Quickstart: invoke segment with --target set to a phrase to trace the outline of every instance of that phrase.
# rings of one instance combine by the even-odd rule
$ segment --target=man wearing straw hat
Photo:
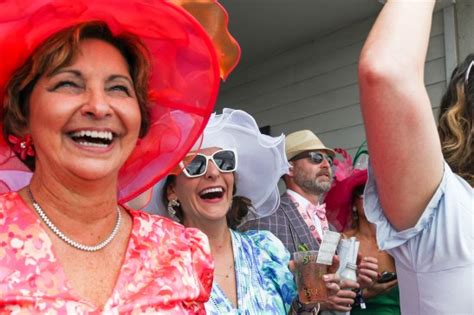
[[[249,222],[246,226],[250,228],[269,230],[279,237],[291,253],[297,252],[299,246],[304,244],[310,249],[318,250],[324,230],[334,230],[328,223],[325,212],[325,204],[320,202],[331,187],[332,181],[332,168],[335,152],[331,149],[326,147],[316,135],[311,130],[302,130],[290,134],[285,138],[286,153],[290,166],[289,172],[282,177],[288,190],[281,196],[281,203],[279,209],[272,215]]]
[[[279,208],[272,215],[247,222],[243,227],[246,229],[269,230],[279,238],[291,253],[298,251],[302,244],[311,250],[318,250],[325,230],[335,230],[328,222],[326,215],[325,205],[322,201],[325,195],[331,188],[333,177],[332,169],[335,152],[331,149],[326,147],[318,137],[311,130],[300,130],[287,135],[285,141],[287,158],[290,164],[290,171],[282,177],[288,189],[282,194]],[[370,257],[365,257],[359,266],[359,276],[358,283],[350,281],[344,283],[345,288],[370,287],[377,275],[377,259]],[[348,312],[350,309],[348,299],[353,299],[355,295],[352,291],[340,290],[336,296],[326,304],[326,309]]]

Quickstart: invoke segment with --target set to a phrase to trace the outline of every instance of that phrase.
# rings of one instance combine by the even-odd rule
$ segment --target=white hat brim
[[[273,137],[261,134],[257,124],[253,117],[244,111],[225,108],[221,115],[213,114],[203,133],[202,148],[217,147],[224,149],[235,149],[238,156],[238,167],[236,173],[236,195],[245,197],[250,199],[254,208],[252,217],[262,217],[270,215],[278,208],[280,197],[277,184],[281,176],[288,172],[289,165],[286,158],[284,146],[284,135]],[[166,214],[166,208],[161,199],[163,193],[164,179],[154,187],[152,200],[145,210],[162,215]]]

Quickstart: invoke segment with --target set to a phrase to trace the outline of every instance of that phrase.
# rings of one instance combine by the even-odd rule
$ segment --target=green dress
[[[400,315],[399,290],[398,285],[392,289],[392,290],[385,294],[381,294],[369,299],[365,301],[366,305],[366,309],[362,309],[358,306],[353,307],[350,314],[353,315],[396,315],[394,314]]]

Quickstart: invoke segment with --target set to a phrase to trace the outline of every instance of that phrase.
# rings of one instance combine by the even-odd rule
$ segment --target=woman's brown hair
[[[38,47],[21,68],[13,74],[6,88],[6,93],[3,104],[3,133],[6,140],[11,135],[22,137],[28,126],[29,114],[29,99],[32,91],[39,78],[44,75],[48,76],[63,67],[70,65],[78,52],[81,41],[87,39],[97,39],[105,41],[118,49],[127,62],[130,74],[132,78],[140,109],[141,119],[140,138],[148,132],[150,121],[150,114],[148,102],[148,86],[151,69],[149,52],[146,47],[136,36],[125,33],[115,36],[104,22],[86,22],[65,29],[54,34]],[[34,158],[28,157],[24,162],[30,169],[34,171]]]
[[[471,65],[474,61],[474,54],[469,54],[465,60],[454,69],[447,90],[442,99],[440,108],[438,129],[443,153],[444,157],[454,172],[466,179],[474,188],[474,146],[473,139],[474,127],[473,123],[474,89],[474,66]],[[470,65],[471,71],[467,78],[467,72]]]

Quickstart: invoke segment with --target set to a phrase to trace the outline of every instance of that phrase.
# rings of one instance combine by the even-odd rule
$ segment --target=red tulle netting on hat
[[[325,198],[326,207],[327,211],[326,212],[328,220],[339,232],[341,232],[350,227],[351,221],[353,197],[354,190],[358,187],[365,185],[367,178],[367,169],[354,169],[353,164],[352,157],[344,150],[336,147],[335,151],[343,156],[344,159],[340,160],[336,158],[334,161],[335,172],[333,185]]]
[[[209,12],[208,17],[205,10],[200,11],[200,18],[214,25],[214,33],[209,36],[203,26],[188,12],[180,6],[161,0],[34,0],[0,0],[0,100],[4,97],[5,87],[14,71],[20,67],[40,44],[51,35],[62,29],[82,22],[99,20],[106,22],[114,34],[125,32],[132,33],[141,38],[148,48],[152,57],[152,75],[150,83],[151,123],[150,131],[138,144],[120,171],[119,178],[119,201],[124,202],[130,200],[149,188],[172,169],[190,149],[203,130],[213,109],[220,83],[220,75],[224,79],[235,66],[240,56],[240,48],[227,31],[227,14],[216,1],[206,1]],[[26,167],[14,154],[2,135],[0,139],[0,169],[10,176],[0,176],[0,189],[3,191],[18,188],[19,182],[28,181],[31,175]],[[217,55],[215,50],[232,52],[233,56]],[[215,13],[215,8],[221,10],[220,16]]]

